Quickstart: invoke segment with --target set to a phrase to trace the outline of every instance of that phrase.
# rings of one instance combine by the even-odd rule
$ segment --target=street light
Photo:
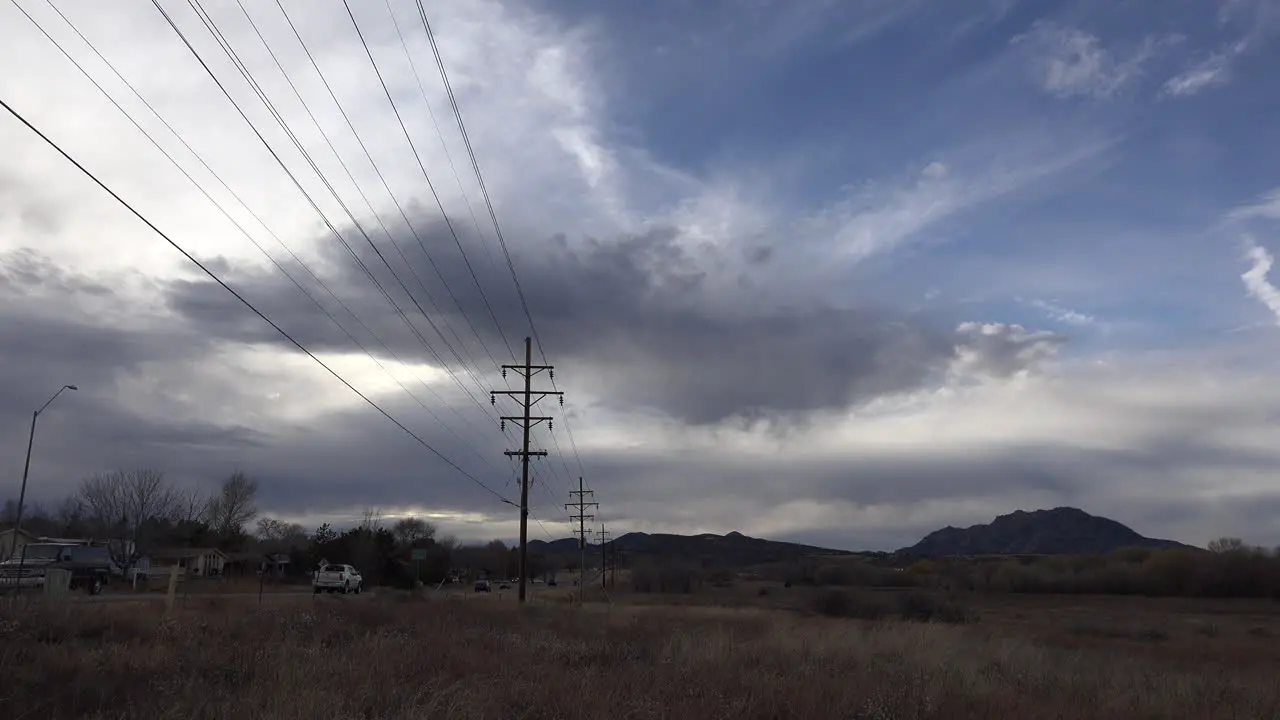
[[[21,526],[28,477],[35,431],[38,418],[43,411],[66,390],[77,391],[78,387],[74,385],[64,385],[38,409],[33,412],[29,435],[29,439],[13,531],[13,538],[10,545],[11,549],[16,547]],[[18,568],[18,573],[15,583],[15,590],[20,589],[25,557],[25,544],[24,544]]]

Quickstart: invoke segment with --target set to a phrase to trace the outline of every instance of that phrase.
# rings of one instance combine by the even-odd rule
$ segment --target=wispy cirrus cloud
[[[1249,47],[1246,41],[1242,40],[1221,51],[1210,55],[1179,74],[1172,77],[1165,82],[1162,89],[1164,95],[1176,97],[1190,97],[1210,88],[1225,84],[1229,81],[1234,60]]]
[[[1254,298],[1263,304],[1276,318],[1276,322],[1280,325],[1280,290],[1269,279],[1269,275],[1274,263],[1274,257],[1267,249],[1255,243],[1252,239],[1247,239],[1246,256],[1253,264],[1241,277],[1249,296]]]
[[[1103,137],[1079,141],[1066,140],[1062,146],[1038,140],[1027,142],[1005,138],[997,145],[981,144],[958,150],[944,160],[933,160],[895,183],[878,183],[855,189],[844,199],[831,205],[804,221],[808,233],[827,236],[845,258],[855,261],[889,252],[964,213],[1027,190],[1099,157],[1119,139]]]
[[[1230,211],[1227,215],[1227,221],[1238,221],[1262,219],[1271,220],[1280,220],[1280,188],[1276,188],[1262,194],[1253,202],[1241,206]]]
[[[1180,40],[1180,36],[1146,37],[1135,45],[1117,49],[1106,47],[1099,37],[1083,30],[1049,21],[1038,21],[1028,32],[1015,37],[1011,42],[1027,52],[1034,77],[1044,91],[1059,98],[1078,97],[1107,98],[1116,95],[1142,76],[1146,65],[1161,49]]]
[[[1040,299],[1033,299],[1026,302],[1031,306],[1044,311],[1049,318],[1060,323],[1079,327],[1098,326],[1099,322],[1098,318],[1092,315],[1076,311],[1061,305],[1055,301]]]

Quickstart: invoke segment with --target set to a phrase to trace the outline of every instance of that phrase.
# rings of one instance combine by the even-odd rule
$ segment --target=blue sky
[[[1161,4],[1085,2],[1021,3],[656,3],[639,7],[548,1],[544,7],[572,24],[586,23],[601,47],[611,132],[673,167],[703,177],[743,170],[781,176],[775,184],[794,213],[816,212],[851,186],[907,177],[941,158],[957,157],[956,172],[974,172],[1006,152],[1015,171],[1020,144],[1038,157],[1079,149],[1081,161],[921,229],[898,256],[880,261],[871,278],[851,269],[848,278],[887,294],[938,291],[935,305],[947,307],[962,299],[997,317],[1063,324],[1015,298],[1054,304],[1108,322],[1137,326],[1145,342],[1200,342],[1268,315],[1241,293],[1241,254],[1213,229],[1225,213],[1274,187],[1280,151],[1272,118],[1280,114],[1280,98],[1266,69],[1277,57],[1274,36],[1280,25],[1274,6],[1262,2]],[[1215,79],[1175,94],[1170,83],[1193,75],[1218,56]]]
[[[559,534],[567,490],[585,473],[614,531],[742,532],[857,548],[905,546],[936,527],[977,523],[1011,510],[1072,504],[1154,534],[1201,544],[1223,533],[1279,544],[1280,388],[1274,367],[1280,299],[1269,268],[1280,247],[1280,95],[1272,76],[1280,50],[1280,4],[1272,0],[1081,2],[874,0],[606,3],[577,0],[471,0],[432,4],[428,12],[494,206],[562,389],[579,453],[540,465],[535,507]],[[18,0],[36,22],[0,4],[0,81],[4,97],[279,322],[446,455],[507,494],[513,490],[505,443],[458,388],[502,383],[492,363],[443,364],[428,352],[455,339],[477,359],[526,332],[525,325],[412,0],[352,2],[353,12],[413,143],[408,143],[341,3],[282,2],[318,61],[319,76],[275,4],[203,3],[326,177],[322,184],[185,3],[163,4],[319,206],[312,208],[155,9],[70,0],[57,6],[246,202],[239,206],[43,0]],[[14,122],[0,122],[0,254],[2,405],[40,405],[44,388],[77,381],[80,410],[48,419],[38,498],[51,503],[95,470],[147,464],[204,488],[237,466],[262,477],[264,512],[309,524],[353,522],[367,506],[426,515],[464,539],[514,536],[514,517],[275,337]],[[419,343],[339,246],[327,223],[354,240],[352,217],[373,232],[369,244],[408,252],[384,274],[418,272],[441,304]],[[266,260],[288,260],[301,257],[368,325],[354,333],[395,353],[359,351]],[[40,32],[45,29],[244,226],[237,229]],[[26,414],[0,424],[0,456],[22,455]],[[434,392],[428,405],[400,383]]]

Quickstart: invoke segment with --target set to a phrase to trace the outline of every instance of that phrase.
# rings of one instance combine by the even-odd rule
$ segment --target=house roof
[[[225,559],[227,554],[215,548],[161,548],[148,553],[152,558],[159,559],[178,559],[191,558],[209,554],[221,556]]]
[[[286,563],[290,562],[290,556],[285,553],[238,552],[233,553],[225,553],[228,560],[236,562],[256,562],[264,560],[277,563]]]

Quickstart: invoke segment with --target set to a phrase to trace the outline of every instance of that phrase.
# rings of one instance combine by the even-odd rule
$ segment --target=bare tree
[[[152,535],[150,531],[158,521],[172,521],[182,505],[180,495],[165,478],[163,472],[150,469],[100,473],[82,481],[77,497],[87,525],[97,535],[108,540],[113,559],[127,571],[146,550]]]
[[[223,484],[219,493],[209,501],[205,515],[207,524],[216,536],[224,540],[241,536],[246,532],[245,527],[258,513],[255,505],[258,482],[237,469]]]
[[[371,507],[366,507],[362,513],[362,520],[359,528],[364,531],[370,534],[376,533],[383,528],[382,509]]]
[[[58,508],[55,518],[60,528],[60,532],[69,537],[76,537],[89,532],[86,521],[86,512],[82,503],[76,495],[72,495],[63,499]]]
[[[308,544],[308,533],[304,527],[296,523],[289,523],[270,517],[263,517],[258,520],[256,534],[265,549],[273,550],[303,547]]]
[[[1233,537],[1225,537],[1215,539],[1209,542],[1208,549],[1212,552],[1219,553],[1236,552],[1245,549],[1245,545],[1242,539]]]
[[[172,515],[174,522],[182,524],[190,524],[204,521],[208,514],[212,501],[206,497],[198,486],[194,486],[184,491],[174,490],[174,507]]]
[[[400,545],[410,546],[420,541],[433,539],[437,531],[436,527],[421,518],[411,516],[399,519],[392,526],[391,531]]]

